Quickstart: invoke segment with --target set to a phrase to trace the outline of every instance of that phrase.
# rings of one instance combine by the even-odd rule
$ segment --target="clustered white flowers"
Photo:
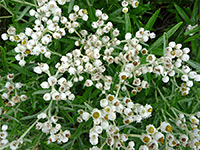
[[[186,134],[178,133],[179,140],[177,139],[172,126],[166,120],[157,128],[152,124],[146,125],[146,133],[139,135],[128,133],[123,133],[120,128],[121,125],[125,126],[132,125],[139,123],[143,120],[151,117],[153,109],[150,104],[141,104],[134,101],[133,97],[138,93],[145,89],[150,88],[150,82],[143,76],[147,74],[153,74],[157,76],[161,76],[163,83],[167,83],[171,80],[180,90],[181,94],[185,96],[189,94],[190,88],[194,85],[193,81],[200,82],[200,75],[191,69],[187,64],[190,58],[189,54],[190,48],[182,48],[182,44],[177,44],[172,41],[164,50],[163,56],[158,58],[148,50],[146,42],[156,37],[155,33],[141,27],[135,34],[130,33],[126,33],[124,38],[120,39],[120,32],[109,19],[108,15],[98,8],[95,12],[96,20],[91,23],[92,31],[87,31],[81,27],[82,22],[86,22],[89,18],[87,10],[74,5],[72,14],[71,11],[68,16],[63,16],[61,6],[70,0],[37,0],[39,6],[36,10],[32,9],[28,13],[36,18],[33,28],[26,27],[25,33],[17,33],[17,29],[12,26],[1,36],[3,40],[15,41],[17,45],[14,50],[17,54],[15,57],[21,67],[26,64],[25,57],[32,55],[37,55],[44,54],[45,57],[50,58],[52,54],[60,56],[60,62],[56,62],[54,67],[56,71],[51,70],[52,66],[45,62],[38,62],[33,70],[38,76],[47,75],[40,84],[40,86],[44,92],[43,99],[50,104],[46,109],[37,115],[37,120],[32,124],[39,130],[48,135],[48,143],[56,142],[60,144],[68,142],[71,135],[69,130],[62,130],[62,125],[58,122],[59,118],[56,113],[53,116],[51,108],[54,101],[58,106],[60,101],[73,103],[76,98],[76,94],[73,90],[78,83],[83,83],[83,87],[87,88],[94,86],[100,93],[99,98],[101,99],[96,107],[92,106],[93,102],[89,103],[85,102],[85,109],[79,109],[78,112],[77,122],[80,123],[92,120],[93,124],[91,129],[89,129],[89,141],[93,147],[89,150],[101,150],[106,143],[111,149],[115,148],[120,149],[131,150],[135,150],[135,144],[131,137],[136,137],[141,139],[145,144],[140,146],[138,150],[159,149],[160,144],[166,143],[169,150],[181,144],[185,147],[188,146],[194,149],[200,149],[200,130],[198,129],[200,113],[198,112],[194,115],[187,114],[190,126],[186,122],[184,114],[179,114],[179,117],[170,119],[180,129],[186,131]],[[20,101],[24,101],[28,98],[23,91],[18,91],[23,85],[21,82],[13,83],[14,74],[8,74],[6,83],[2,91],[1,97],[8,106],[13,106]],[[77,35],[75,43],[76,48],[62,55],[51,50],[49,45],[55,40],[61,39],[68,34],[73,34]],[[3,124],[2,128],[3,132],[0,132],[0,146],[9,144],[11,149],[15,150],[23,143],[24,133],[19,139],[10,143],[6,140],[7,134],[7,126]],[[135,9],[139,4],[138,0],[122,0],[123,13],[127,13],[129,3]],[[112,77],[108,72],[109,67],[118,68]],[[99,139],[103,137],[105,140],[104,144],[98,149]],[[180,77],[183,82],[180,87],[176,82],[175,78]],[[118,118],[122,120],[121,123],[117,122]],[[106,134],[106,138],[102,136]],[[26,133],[30,130],[29,128]]]
[[[21,102],[19,101],[23,101],[27,100],[28,97],[25,95],[25,91],[21,91],[20,89],[22,88],[23,84],[20,82],[15,83],[13,80],[14,78],[14,74],[8,74],[7,77],[8,81],[5,84],[1,91],[2,92],[4,92],[1,95],[2,100],[6,103],[7,106],[14,106],[15,104]]]
[[[188,25],[186,29],[186,31],[189,31],[197,27],[199,25],[197,24],[193,26],[192,25]],[[188,34],[191,36],[194,34],[192,33],[193,34]]]
[[[8,125],[2,125],[1,129],[2,131],[0,133],[0,146],[6,145],[8,142],[7,138],[8,134],[6,130],[8,129]]]
[[[18,34],[16,33],[17,31],[15,27],[11,26],[7,31],[8,32],[1,35],[3,36],[1,36],[3,40],[8,40],[17,42],[17,46],[15,48],[15,52],[18,53],[15,57],[17,61],[19,61],[19,66],[24,66],[26,63],[25,58],[29,55],[34,55],[38,56],[40,54],[44,54],[45,57],[50,58],[52,52],[51,51],[48,46],[52,41],[54,39],[60,39],[64,36],[66,35],[66,29],[67,27],[69,33],[73,33],[79,25],[79,23],[76,19],[80,18],[85,21],[87,21],[88,17],[86,9],[80,9],[79,6],[75,5],[73,9],[75,13],[70,13],[69,15],[69,19],[66,17],[61,15],[62,11],[61,9],[54,0],[45,0],[41,1],[38,1],[39,9],[38,7],[36,12],[33,8],[29,12],[30,15],[35,17],[36,19],[34,23],[35,23],[33,28],[29,28],[29,27],[26,28],[24,33],[22,33],[22,32]],[[64,0],[65,1],[61,0],[60,1],[56,1],[61,5],[63,5],[68,1]]]
[[[130,4],[133,8],[137,8],[139,5],[139,1],[137,0],[122,0],[121,4],[123,8],[122,11],[123,13],[127,13],[128,11],[128,5]]]
[[[48,119],[47,121],[42,123],[43,122],[37,122],[36,127],[37,130],[40,130],[41,129],[43,133],[50,134],[49,138],[48,139],[48,143],[54,142],[57,141],[57,143],[64,143],[68,142],[69,139],[71,135],[69,130],[62,131],[61,126],[61,124],[57,123],[58,119],[58,116],[51,116],[51,114],[49,114],[49,116],[44,112],[40,114],[36,117],[39,119]]]

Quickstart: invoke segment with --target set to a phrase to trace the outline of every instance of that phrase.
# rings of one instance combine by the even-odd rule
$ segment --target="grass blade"
[[[173,27],[167,32],[166,32],[168,39],[173,35],[182,24],[184,22],[180,22]],[[163,36],[162,36],[154,42],[149,48],[148,50],[150,51],[151,50],[154,48],[154,49],[158,47],[163,44]]]
[[[191,18],[193,25],[196,23],[197,23],[198,19],[198,10],[199,4],[199,0],[196,0],[194,5]]]
[[[144,28],[147,30],[151,30],[160,12],[160,9],[158,9],[152,16],[147,23]]]
[[[182,17],[187,24],[190,24],[191,22],[190,18],[188,16],[183,9],[176,4],[174,4],[175,7],[180,16]]]
[[[36,77],[37,75],[31,72],[24,68],[20,67],[17,65],[13,64],[9,64],[9,65],[17,70],[21,73],[28,76]]]
[[[128,13],[125,13],[125,33],[131,32],[131,23],[130,18]]]

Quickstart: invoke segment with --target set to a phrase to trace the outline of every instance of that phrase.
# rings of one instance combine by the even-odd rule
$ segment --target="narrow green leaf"
[[[200,69],[200,63],[196,62],[192,60],[190,60],[186,62],[188,63],[188,64],[195,69],[197,70],[195,71],[199,71]]]
[[[151,30],[160,12],[160,9],[158,9],[152,16],[147,23],[144,28],[147,30]]]
[[[50,90],[38,90],[32,93],[32,95],[36,95],[43,94],[50,92],[52,90],[48,89]]]
[[[168,39],[173,35],[182,24],[184,22],[180,22],[177,24],[168,31],[166,32],[167,34]],[[154,42],[149,48],[148,50],[150,51],[150,50],[158,48],[159,46],[163,44],[163,36],[162,36]]]
[[[191,41],[191,43],[192,49],[191,49],[195,56],[196,55],[198,54],[199,45],[199,41],[195,40],[196,41]]]
[[[186,39],[184,42],[188,42],[196,40],[199,40],[200,38],[200,33],[198,34],[196,34]]]
[[[197,23],[198,19],[198,12],[199,4],[199,0],[196,0],[194,5],[191,18],[193,25],[196,23]]]
[[[32,6],[28,6],[20,13],[20,17],[19,15],[18,18],[15,20],[17,21],[21,20],[24,16],[29,10],[31,7]]]
[[[68,12],[69,14],[72,10],[74,5],[74,1],[76,0],[70,0],[69,6],[68,8]]]
[[[1,53],[2,64],[4,69],[4,70],[7,74],[8,70],[8,66],[6,58],[6,53],[3,47],[1,45],[0,47],[1,51],[0,49]]]
[[[175,7],[180,16],[182,17],[187,24],[190,24],[191,22],[190,18],[188,16],[183,9],[176,4],[174,4]]]
[[[31,72],[26,69],[19,66],[11,63],[10,65],[9,63],[9,65],[17,70],[21,73],[25,75],[30,76],[36,77],[37,75]]]
[[[125,33],[131,32],[131,23],[130,18],[128,13],[125,13]]]
[[[199,31],[200,31],[200,25],[196,27],[191,30],[188,31],[183,34],[185,35],[194,34],[195,33]]]
[[[37,118],[38,113],[30,116],[26,116],[19,119],[21,120],[26,120],[30,119]]]
[[[75,123],[73,118],[69,115],[67,111],[65,111],[61,110],[61,111],[66,118],[74,125]]]

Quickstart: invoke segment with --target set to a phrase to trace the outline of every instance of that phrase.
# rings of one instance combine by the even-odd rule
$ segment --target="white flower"
[[[95,12],[96,17],[101,17],[102,13],[102,11],[100,10],[96,10],[96,14]]]
[[[1,37],[4,41],[7,40],[8,40],[8,34],[4,33],[1,35]]]
[[[82,117],[83,120],[88,121],[91,115],[87,112],[83,112]]]
[[[126,40],[130,40],[132,38],[132,34],[130,33],[126,33],[125,38]]]
[[[48,64],[44,63],[42,63],[41,66],[40,66],[42,71],[44,71],[44,72],[49,70],[49,68]]]
[[[45,81],[41,83],[40,86],[44,89],[48,89],[49,87],[49,86],[48,82]]]
[[[101,134],[103,130],[101,126],[95,126],[94,131],[99,134]]]
[[[26,28],[25,31],[25,33],[27,36],[31,36],[33,32],[34,31],[30,28]]]
[[[169,77],[168,76],[164,76],[162,79],[163,82],[165,83],[169,82]]]
[[[48,78],[48,82],[50,86],[54,86],[57,82],[57,78],[53,76],[51,76]]]
[[[98,134],[94,132],[91,132],[89,135],[90,139],[90,143],[93,145],[97,145],[98,143]]]
[[[89,87],[93,85],[93,82],[91,80],[87,79],[84,84],[85,86]]]
[[[51,98],[51,97],[50,93],[45,93],[43,97],[43,98],[45,101],[49,101]]]
[[[74,94],[70,94],[68,97],[69,100],[74,100],[75,99],[75,95]]]
[[[107,106],[108,104],[108,100],[106,99],[102,99],[100,102],[100,106],[103,107]]]
[[[47,117],[46,113],[43,112],[38,115],[37,116],[38,119],[42,119],[40,118],[45,119]]]
[[[8,99],[9,97],[10,96],[6,93],[4,93],[1,95],[2,99]]]
[[[37,13],[36,12],[34,9],[31,9],[29,12],[30,15],[33,16]]]
[[[16,141],[12,141],[10,144],[10,149],[13,150],[14,150],[18,149],[19,143]]]
[[[146,59],[147,62],[152,63],[154,62],[156,58],[155,55],[151,54],[149,54]]]
[[[19,65],[23,67],[26,63],[26,61],[24,60],[20,60],[19,63]]]
[[[128,8],[126,7],[125,6],[122,10],[123,13],[127,13],[128,12]]]
[[[132,3],[132,7],[135,8],[137,8],[139,6],[139,2],[136,0],[134,0]]]
[[[38,73],[36,74],[41,74],[42,72],[41,67],[38,66],[34,68],[34,72]]]
[[[192,70],[189,74],[189,76],[191,79],[195,79],[197,75],[197,73],[193,71]]]
[[[160,128],[161,126],[161,131],[167,133],[171,132],[173,130],[172,126],[168,123],[166,122],[162,122]]]
[[[155,129],[154,125],[151,124],[146,126],[146,130],[148,134],[154,134],[156,131],[156,127]]]
[[[102,129],[107,129],[109,125],[108,121],[102,121],[101,124]]]
[[[182,75],[181,78],[181,80],[186,82],[187,80],[188,82],[188,76],[186,75]]]
[[[52,93],[52,99],[55,100],[59,100],[60,98],[60,93],[56,91]]]
[[[8,129],[8,125],[4,125],[6,124],[2,125],[2,130],[5,131]]]
[[[20,98],[23,102],[24,101],[27,99],[27,96],[25,95],[21,95]]]
[[[195,80],[195,81],[199,82],[200,80],[200,75],[196,75]]]
[[[189,59],[190,58],[188,54],[183,54],[181,58],[183,61],[188,61]]]

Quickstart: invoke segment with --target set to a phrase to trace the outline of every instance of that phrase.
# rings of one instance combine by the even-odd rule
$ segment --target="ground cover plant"
[[[164,149],[168,150],[179,149],[185,150],[194,149],[200,149],[200,130],[199,126],[200,110],[200,41],[199,10],[200,2],[196,0],[173,1],[169,0],[157,0],[153,1],[139,0],[56,0],[1,0],[0,5],[1,11],[0,22],[1,26],[0,59],[0,149],[44,150],[75,150],[114,150],[119,149],[134,150]]]

